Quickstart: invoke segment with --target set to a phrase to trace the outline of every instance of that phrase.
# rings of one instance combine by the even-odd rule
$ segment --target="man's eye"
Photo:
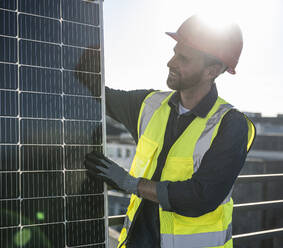
[[[180,59],[184,62],[189,62],[189,60],[184,56],[180,56]]]

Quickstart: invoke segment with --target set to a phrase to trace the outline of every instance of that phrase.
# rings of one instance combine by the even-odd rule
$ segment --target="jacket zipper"
[[[142,205],[143,205],[144,201],[144,200],[143,198],[137,210],[132,222],[128,233],[127,234],[126,238],[119,247],[120,248],[127,242],[129,238],[135,222],[137,217],[138,216]]]

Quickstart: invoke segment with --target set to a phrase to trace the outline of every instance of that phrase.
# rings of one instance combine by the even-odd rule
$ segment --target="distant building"
[[[129,171],[131,164],[135,154],[136,146],[136,145],[132,137],[125,127],[112,119],[108,117],[107,120],[107,141],[106,152],[108,157],[109,157],[127,170]]]
[[[106,152],[107,156],[129,171],[133,158],[135,154],[136,146],[134,141],[130,134],[125,127],[121,124],[108,117],[107,117],[106,121],[107,133],[107,139]],[[127,207],[129,203],[129,196],[125,194],[119,192],[113,191],[109,191],[108,196],[109,206],[108,210],[110,216],[114,215],[118,215],[125,214]],[[122,226],[119,226],[114,229],[120,230]]]
[[[254,122],[257,130],[257,135],[251,150],[248,155],[245,165],[241,171],[241,175],[255,175],[278,174],[283,173],[283,115],[279,115],[276,117],[262,117],[260,113],[246,113],[249,118]],[[283,227],[283,213],[282,208],[278,207],[276,208],[269,208],[247,211],[234,211],[233,220],[233,234],[239,234],[249,232],[253,232]],[[245,183],[236,183],[233,194],[233,199],[236,204],[279,200],[283,200],[283,182],[276,180]],[[271,238],[264,240],[250,242],[246,244],[238,246],[236,244],[235,248],[247,248],[251,247],[268,248],[283,248],[283,237],[277,237],[273,239]]]
[[[283,160],[283,115],[279,115],[276,117],[263,117],[258,113],[252,114],[254,113],[247,113],[247,114],[255,124],[257,132],[257,136],[251,151],[249,154],[248,158],[251,159],[270,161],[279,161]]]
[[[116,162],[121,166],[122,166],[127,170],[129,171],[133,158],[135,154],[135,149],[136,151],[135,145],[129,144],[108,143],[107,143],[107,156],[111,158],[112,160]]]

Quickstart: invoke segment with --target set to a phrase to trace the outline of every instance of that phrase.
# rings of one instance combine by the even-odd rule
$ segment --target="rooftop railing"
[[[276,237],[283,237],[283,225],[282,223],[282,227],[270,229],[262,230],[254,232],[251,230],[247,232],[242,233],[233,235],[233,239],[234,245],[239,245],[244,244],[251,241],[259,240],[272,239]],[[274,209],[283,209],[283,198],[278,200],[264,201],[254,202],[250,202],[238,204],[234,204],[234,214],[238,212],[239,213],[243,213],[249,211],[255,211],[259,210],[262,211]],[[283,173],[281,174],[271,174],[249,175],[240,175],[237,179],[235,185],[242,184],[256,183],[283,182]],[[124,221],[125,215],[118,215],[114,216],[109,216],[109,226],[122,225]],[[277,190],[283,190],[282,188]],[[283,242],[281,246],[283,248]]]

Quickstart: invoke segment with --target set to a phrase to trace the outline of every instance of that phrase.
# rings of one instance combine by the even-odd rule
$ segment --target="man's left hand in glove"
[[[91,175],[98,176],[102,177],[103,180],[111,186],[117,189],[124,191],[128,193],[138,194],[138,184],[141,178],[136,178],[132,176],[125,170],[113,161],[101,154],[96,152],[93,152],[86,155],[85,165]]]

